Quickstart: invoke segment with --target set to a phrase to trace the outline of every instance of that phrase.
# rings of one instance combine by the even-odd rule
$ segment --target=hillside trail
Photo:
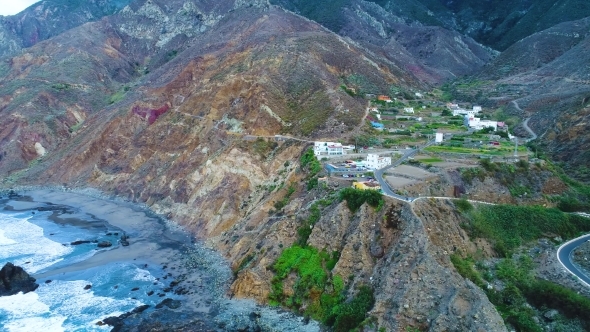
[[[538,138],[538,137],[534,131],[528,126],[528,123],[531,117],[527,117],[522,124],[524,129],[529,133],[531,137],[527,139],[526,138],[526,142],[529,142]],[[521,109],[516,100],[514,100],[511,102],[515,107],[516,109],[522,112],[524,112],[525,111]]]

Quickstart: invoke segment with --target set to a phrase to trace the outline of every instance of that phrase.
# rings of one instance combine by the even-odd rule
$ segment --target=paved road
[[[523,125],[524,129],[532,136],[530,138],[526,139],[526,142],[529,142],[533,140],[537,139],[538,136],[534,133],[528,125],[528,121],[530,120],[530,116],[529,118],[525,119],[524,123],[523,121]]]
[[[571,260],[573,252],[576,248],[585,242],[590,240],[590,234],[588,234],[569,241],[560,247],[557,252],[557,256],[559,261],[564,267],[568,272],[579,278],[580,281],[587,286],[590,287],[590,278],[574,265]]]
[[[411,202],[417,198],[399,195],[393,192],[393,191],[387,182],[384,180],[383,175],[387,170],[398,166],[410,157],[418,153],[421,149],[410,149],[404,153],[401,158],[394,162],[390,165],[374,172],[375,178],[379,183],[382,189],[384,195],[400,200],[407,201]],[[427,147],[433,144],[434,139],[426,144],[423,148]]]
[[[533,140],[537,139],[538,136],[534,133],[528,125],[528,120],[529,122],[530,118],[529,116],[523,123],[524,130],[525,129],[531,136],[530,138],[526,139],[526,142],[529,142]],[[512,103],[519,111],[524,112],[520,107],[515,99],[514,101],[513,99]]]

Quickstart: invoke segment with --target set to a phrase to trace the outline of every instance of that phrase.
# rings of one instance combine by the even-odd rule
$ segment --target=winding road
[[[529,117],[524,120],[523,125],[524,129],[529,133],[531,137],[527,139],[526,138],[526,142],[529,142],[533,140],[537,139],[538,136],[536,135],[528,125],[528,123],[530,119],[530,117]],[[514,101],[513,99],[512,103],[518,111],[524,112],[520,107],[515,99]]]
[[[524,120],[523,125],[524,129],[532,136],[530,138],[526,139],[526,142],[529,142],[533,140],[537,139],[538,136],[536,135],[528,125],[528,121],[530,120],[530,117]]]
[[[572,259],[573,251],[579,246],[585,242],[590,240],[590,233],[567,242],[560,247],[557,252],[557,256],[559,261],[566,270],[571,274],[575,276],[586,286],[590,287],[590,277],[589,277],[572,263]]]
[[[399,195],[393,192],[393,191],[389,185],[385,180],[383,176],[386,171],[394,167],[398,166],[403,162],[420,151],[422,149],[434,144],[434,140],[428,142],[425,146],[419,149],[411,149],[404,153],[401,158],[394,162],[390,165],[384,168],[374,171],[375,178],[379,183],[384,195],[400,200],[405,201],[411,202],[417,198],[412,197],[408,197]]]

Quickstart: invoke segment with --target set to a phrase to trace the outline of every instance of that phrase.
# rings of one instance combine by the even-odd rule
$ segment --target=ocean
[[[141,206],[57,190],[40,190],[31,192],[31,196],[17,196],[0,199],[0,267],[9,262],[21,267],[36,279],[39,286],[34,292],[0,297],[0,332],[110,331],[113,326],[99,325],[105,318],[124,314],[144,305],[150,305],[142,314],[126,319],[123,323],[126,329],[159,323],[169,326],[188,326],[190,331],[226,331],[247,330],[267,332],[284,331],[319,332],[319,324],[278,308],[262,306],[252,300],[227,298],[227,293],[233,279],[233,273],[228,263],[220,253],[195,240],[174,223],[162,220]],[[130,246],[121,246],[118,242],[124,230],[130,237]],[[109,248],[98,248],[97,243],[108,240],[113,245]],[[51,204],[50,199],[64,205]],[[176,306],[166,306],[171,300]],[[86,241],[78,244],[72,244],[76,241]]]
[[[5,297],[0,297],[0,331],[22,332],[39,331],[111,331],[111,326],[97,326],[97,322],[109,316],[117,316],[144,304],[154,306],[163,299],[158,296],[166,286],[161,280],[166,274],[160,267],[149,268],[148,262],[113,262],[88,269],[51,275],[51,271],[83,261],[102,251],[111,249],[98,249],[96,243],[88,243],[77,245],[70,245],[75,241],[111,241],[115,246],[118,238],[116,230],[109,230],[98,227],[88,228],[56,223],[48,219],[52,212],[12,212],[0,211],[0,267],[9,262],[22,267],[31,275],[48,275],[48,278],[37,278],[39,288],[33,292]],[[173,294],[166,294],[167,298],[182,298]],[[88,284],[92,287],[85,290]]]

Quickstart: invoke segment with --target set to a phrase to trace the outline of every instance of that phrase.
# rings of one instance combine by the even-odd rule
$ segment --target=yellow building
[[[363,190],[381,190],[381,188],[378,182],[372,182],[366,181],[368,182],[353,182],[352,187],[356,189]]]

